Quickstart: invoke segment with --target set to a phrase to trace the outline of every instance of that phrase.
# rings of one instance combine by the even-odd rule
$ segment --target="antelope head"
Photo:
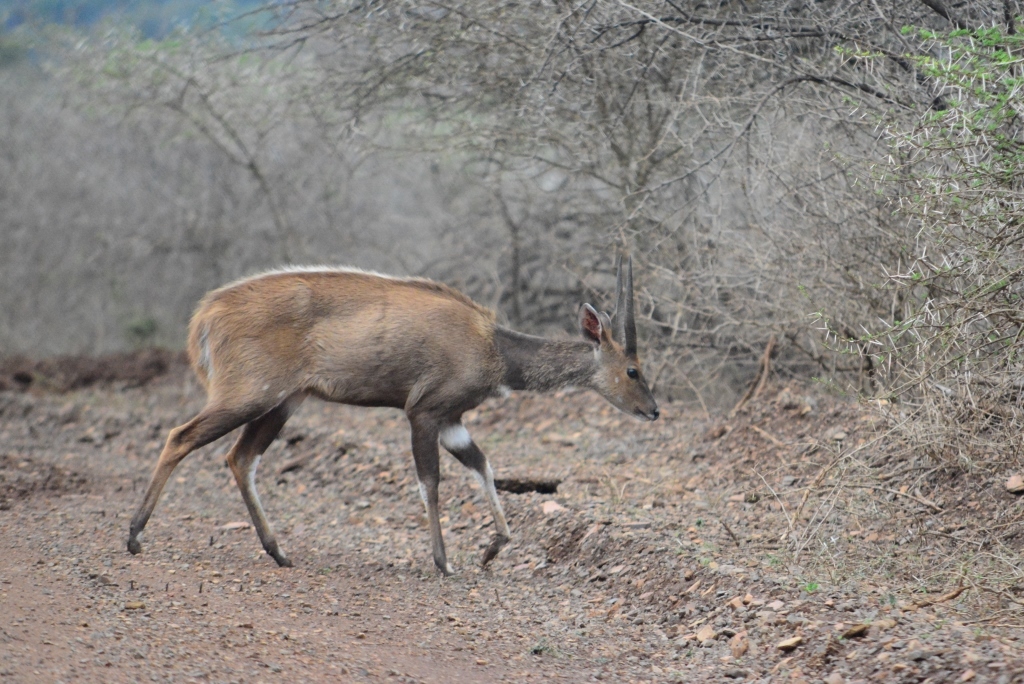
[[[596,311],[590,304],[584,304],[580,310],[580,326],[583,337],[593,345],[598,362],[598,368],[593,379],[593,388],[614,406],[625,413],[650,421],[656,420],[659,415],[659,409],[645,379],[637,353],[631,257],[627,257],[624,265],[620,255],[617,266],[616,305],[614,320],[606,313]]]

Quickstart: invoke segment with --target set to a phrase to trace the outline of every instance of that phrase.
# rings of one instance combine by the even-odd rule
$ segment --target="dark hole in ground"
[[[543,494],[553,494],[557,492],[557,488],[561,481],[556,479],[550,480],[509,478],[511,479],[495,479],[494,484],[496,489],[502,491],[519,494],[531,492],[535,492]]]

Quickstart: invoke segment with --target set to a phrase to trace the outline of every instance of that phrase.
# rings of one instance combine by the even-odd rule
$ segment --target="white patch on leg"
[[[419,480],[418,485],[419,493],[426,510],[428,516],[429,518],[429,508],[427,490],[426,486]]]
[[[443,429],[440,433],[440,442],[448,451],[456,451],[467,447],[473,442],[467,430],[460,424],[449,426]]]
[[[474,475],[479,483],[489,503],[495,523],[496,532],[510,538],[510,533],[494,483],[493,472],[488,461],[485,465],[485,471],[484,475],[474,470]]]
[[[262,456],[258,453],[253,460],[248,470],[247,475],[248,485],[254,496],[256,496],[255,479],[256,472]]]

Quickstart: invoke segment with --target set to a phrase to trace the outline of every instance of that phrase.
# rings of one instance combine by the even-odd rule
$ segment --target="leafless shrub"
[[[522,276],[524,226],[531,224],[542,247],[538,272],[570,271],[584,290],[602,291],[609,259],[598,259],[613,245],[629,248],[642,260],[647,332],[661,391],[707,401],[729,401],[730,391],[745,382],[769,336],[777,335],[784,372],[819,373],[856,389],[874,391],[874,358],[866,348],[847,358],[825,346],[807,313],[821,309],[846,338],[854,338],[886,312],[890,303],[873,286],[885,277],[882,265],[898,261],[904,235],[892,217],[885,197],[864,184],[866,164],[882,155],[877,126],[885,113],[939,105],[934,80],[917,68],[911,56],[927,53],[927,43],[899,31],[906,24],[943,26],[1004,20],[1004,2],[986,2],[948,8],[941,3],[862,3],[837,0],[814,4],[730,2],[692,7],[672,2],[562,3],[294,3],[281,5],[282,26],[265,37],[271,54],[309,58],[316,90],[303,101],[324,120],[335,115],[374,142],[416,151],[456,150],[480,169],[479,182],[500,198],[500,213],[509,229],[512,289],[504,303],[519,313],[533,284]]]
[[[1024,165],[1020,141],[1024,133],[1017,104],[1021,95],[1021,37],[994,28],[939,34],[921,31],[921,36],[933,42],[932,57],[918,58],[918,68],[943,86],[947,108],[921,116],[914,122],[893,121],[886,130],[893,151],[884,180],[900,187],[899,210],[910,228],[900,260],[890,265],[888,294],[892,297],[893,322],[865,339],[886,369],[890,392],[898,399],[899,434],[943,464],[971,467],[1021,462],[1023,417],[1021,398],[1024,381],[1021,296],[1024,291],[1024,269],[1020,225],[1024,209],[1020,170]]]

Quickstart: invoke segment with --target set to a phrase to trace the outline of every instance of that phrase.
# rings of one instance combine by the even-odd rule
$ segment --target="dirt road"
[[[1020,681],[1023,613],[1012,591],[996,599],[969,585],[956,596],[955,566],[963,568],[963,545],[923,533],[958,515],[952,499],[917,489],[887,498],[865,489],[837,490],[833,462],[864,457],[875,429],[863,408],[777,390],[753,412],[728,421],[663,407],[664,420],[648,425],[618,414],[592,394],[569,392],[550,397],[523,395],[489,403],[468,417],[467,426],[492,460],[498,478],[561,479],[557,494],[502,494],[515,538],[486,572],[477,566],[491,529],[487,507],[469,473],[447,458],[441,486],[445,535],[456,576],[445,580],[433,570],[423,512],[416,490],[406,422],[399,412],[306,403],[265,457],[258,480],[265,508],[295,569],[279,569],[262,551],[223,458],[229,442],[221,440],[187,459],[175,474],[143,538],[143,555],[132,557],[124,549],[127,527],[168,429],[192,416],[203,396],[184,374],[173,373],[140,389],[82,389],[69,394],[0,391],[0,682],[228,682],[829,681]]]

